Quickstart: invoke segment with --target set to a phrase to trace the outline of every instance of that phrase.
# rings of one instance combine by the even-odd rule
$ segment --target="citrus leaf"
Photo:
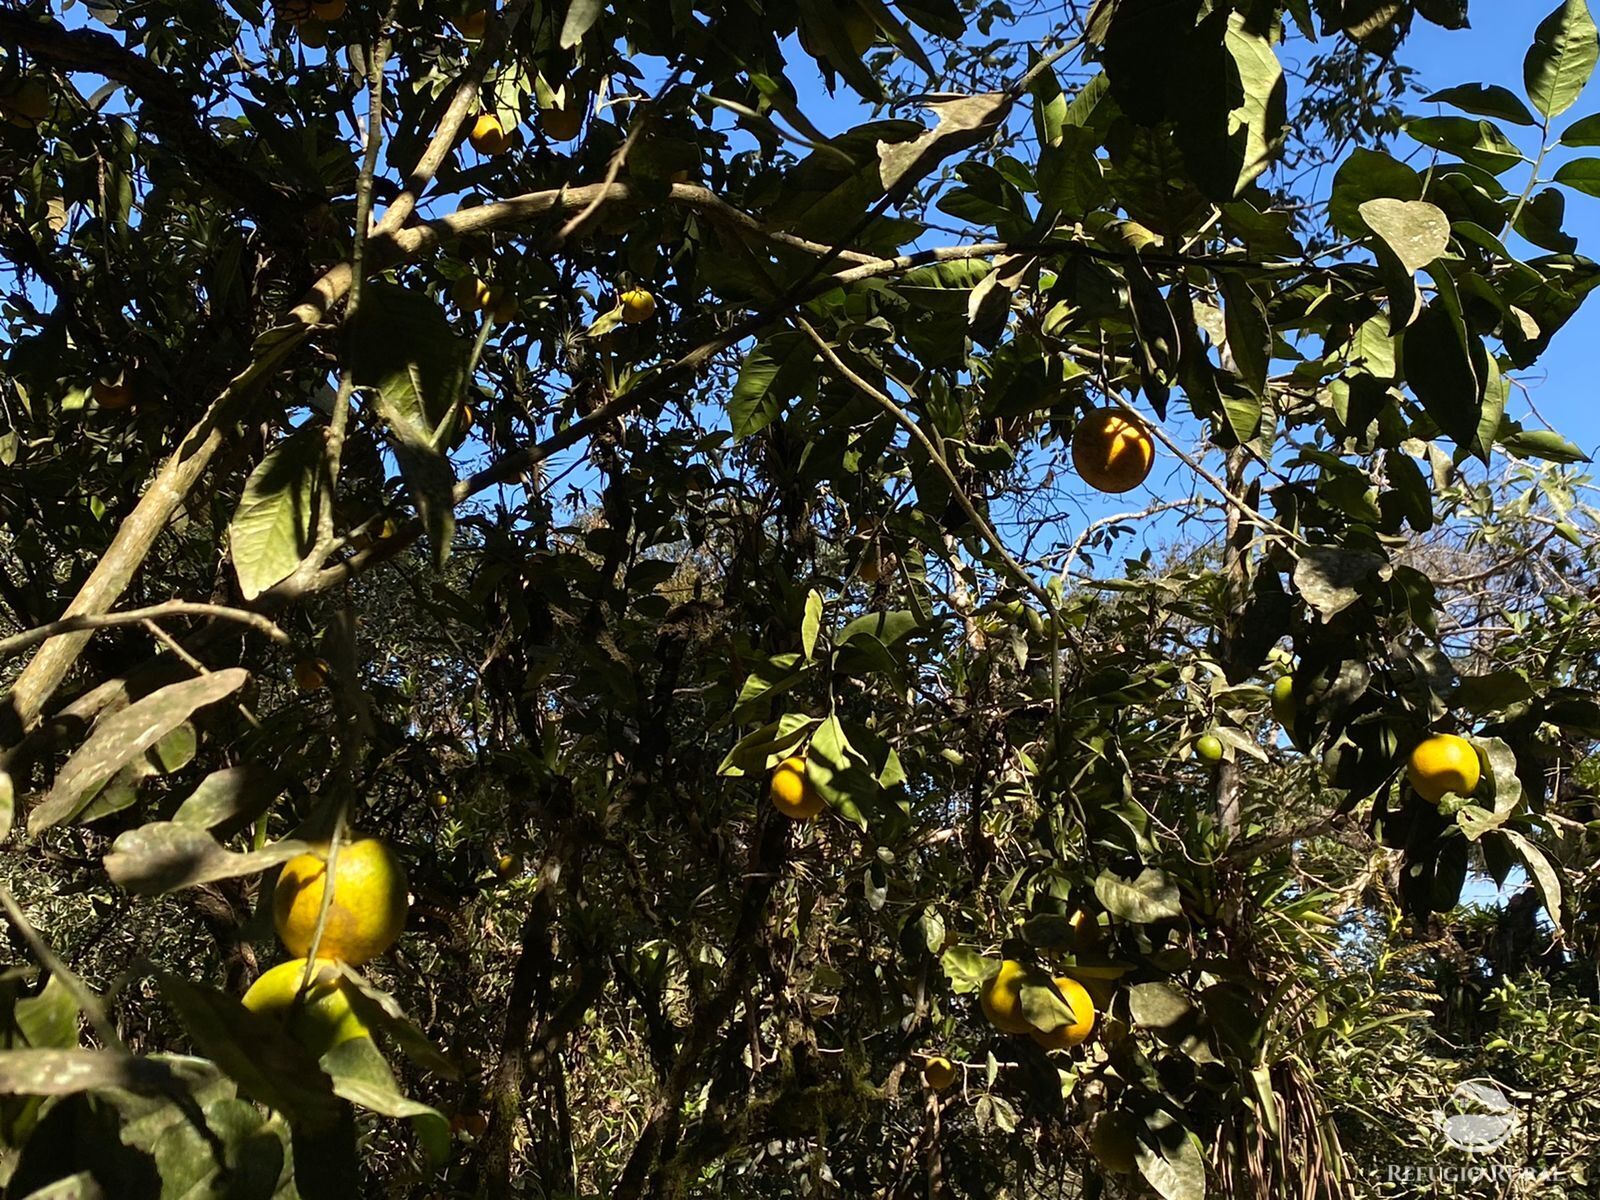
[[[1125,920],[1141,924],[1147,924],[1182,917],[1182,908],[1179,890],[1158,868],[1145,868],[1136,879],[1129,881],[1105,870],[1095,879],[1094,890],[1097,898],[1107,911]]]
[[[310,849],[310,844],[290,838],[258,851],[237,853],[226,850],[210,834],[191,825],[160,821],[121,833],[104,859],[105,868],[114,883],[136,894],[155,895],[216,880],[255,874],[283,863]]]
[[[748,437],[764,428],[780,416],[788,403],[815,390],[818,377],[815,345],[796,331],[782,331],[754,346],[742,365],[729,402],[729,417],[735,439]]]
[[[319,506],[327,502],[323,431],[319,426],[305,425],[277,443],[250,474],[228,529],[230,554],[244,599],[253,599],[293,573],[312,548],[315,534],[314,523]]]
[[[371,1029],[375,1030],[391,1040],[417,1065],[453,1081],[461,1079],[460,1068],[433,1045],[407,1015],[393,996],[372,984],[346,963],[340,962],[339,969],[350,985],[346,990],[346,995],[358,1018]]]
[[[430,1160],[436,1165],[441,1164],[449,1155],[449,1124],[436,1109],[406,1097],[401,1091],[387,1063],[371,1039],[358,1037],[346,1040],[333,1047],[322,1056],[321,1065],[332,1079],[334,1093],[352,1104],[387,1116],[409,1118]]]
[[[1525,104],[1510,90],[1500,85],[1472,83],[1447,88],[1425,97],[1424,103],[1444,103],[1475,115],[1500,118],[1521,126],[1531,126],[1537,123]]]
[[[1362,219],[1385,242],[1408,272],[1413,274],[1434,261],[1449,247],[1450,221],[1446,214],[1435,205],[1422,201],[1406,201],[1389,198],[1378,198],[1363,202],[1358,208]]]
[[[96,723],[88,739],[63,767],[49,795],[30,815],[28,825],[33,834],[73,817],[82,810],[88,800],[130,760],[150,748],[198,709],[214,703],[235,692],[247,682],[250,673],[241,668],[230,668],[166,686]]]
[[[281,793],[286,783],[285,776],[257,763],[216,770],[207,776],[183,802],[172,817],[173,822],[197,828],[224,832],[235,831],[264,812]]]
[[[1555,117],[1572,106],[1592,75],[1600,50],[1596,27],[1585,0],[1567,0],[1544,19],[1536,29],[1534,42],[1524,60],[1525,89],[1535,109],[1546,117]]]

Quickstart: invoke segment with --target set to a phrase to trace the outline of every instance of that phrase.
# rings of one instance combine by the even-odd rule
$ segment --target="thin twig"
[[[175,616],[201,616],[236,622],[251,627],[281,645],[293,644],[290,636],[260,613],[230,607],[196,602],[173,601],[143,608],[109,613],[72,616],[0,640],[0,659],[12,657],[40,643],[61,635],[110,627],[142,623]]]

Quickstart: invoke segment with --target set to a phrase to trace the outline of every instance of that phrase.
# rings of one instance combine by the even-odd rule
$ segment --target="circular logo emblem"
[[[1496,1081],[1486,1078],[1464,1081],[1455,1088],[1447,1111],[1436,1114],[1443,1135],[1450,1147],[1469,1154],[1484,1154],[1497,1150],[1508,1142],[1518,1128],[1519,1116],[1512,1099]]]

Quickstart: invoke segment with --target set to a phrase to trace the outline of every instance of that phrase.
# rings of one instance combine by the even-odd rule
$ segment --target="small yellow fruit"
[[[306,958],[298,958],[270,968],[254,982],[241,1000],[245,1008],[279,1022],[288,1034],[318,1057],[342,1042],[370,1036],[370,1032],[351,1007],[346,990],[347,985],[331,961],[318,959],[309,984],[302,993],[307,962]]]
[[[1137,1148],[1136,1121],[1130,1114],[1119,1112],[1105,1112],[1096,1119],[1090,1137],[1090,1151],[1103,1170],[1115,1174],[1133,1173],[1137,1165]]]
[[[469,135],[469,142],[480,155],[493,156],[503,153],[511,144],[511,136],[501,123],[497,115],[490,113],[481,113],[477,118]]]
[[[300,691],[308,693],[320,690],[326,686],[330,678],[331,668],[328,662],[321,658],[303,658],[294,663],[293,674],[294,682]]]
[[[1293,676],[1285,675],[1275,680],[1271,692],[1271,707],[1275,718],[1283,725],[1288,726],[1293,724],[1297,715],[1297,707]]]
[[[827,804],[807,777],[805,759],[799,755],[784,759],[773,771],[769,786],[769,795],[774,806],[786,816],[796,820],[811,819],[820,814]]]
[[[556,141],[569,141],[578,136],[581,131],[590,102],[588,96],[570,96],[564,105],[541,109],[539,117],[541,128],[550,139]]]
[[[503,324],[517,317],[519,306],[515,298],[507,293],[503,287],[492,288],[493,318],[496,323]]]
[[[449,805],[450,799],[447,793],[441,791],[435,793],[430,799],[430,803],[433,808],[437,810],[445,810]]]
[[[462,277],[452,286],[451,293],[452,299],[463,312],[488,310],[495,302],[498,290],[481,278],[475,275]]]
[[[463,38],[469,41],[480,41],[486,30],[488,15],[487,8],[479,7],[470,10],[461,16],[453,19],[452,22]]]
[[[502,880],[508,880],[521,873],[522,865],[521,855],[510,853],[504,853],[497,857],[495,863],[495,873]]]
[[[312,0],[311,10],[314,17],[321,22],[328,23],[334,22],[342,18],[346,11],[347,5],[346,0]]]
[[[925,1061],[922,1072],[924,1080],[928,1087],[935,1091],[943,1091],[953,1084],[957,1075],[957,1069],[950,1059],[940,1056],[932,1056]]]
[[[622,318],[625,324],[638,324],[650,320],[656,313],[656,300],[649,291],[641,288],[632,288],[622,292],[618,298],[622,309]]]
[[[383,842],[370,838],[352,841],[339,849],[332,899],[318,956],[341,959],[357,966],[381,954],[393,944],[404,928],[408,904],[405,877],[396,858]],[[325,851],[302,854],[285,864],[278,878],[274,899],[274,917],[279,938],[291,953],[304,956],[310,947],[321,906],[327,872]]]
[[[119,411],[127,409],[132,405],[133,399],[132,387],[124,383],[95,382],[91,390],[91,395],[99,409],[107,411]]]
[[[1139,486],[1149,475],[1154,460],[1154,444],[1149,432],[1138,418],[1114,408],[1100,408],[1084,417],[1075,429],[1071,445],[1072,461],[1080,477],[1093,488],[1106,494],[1120,494]]]
[[[1203,762],[1214,765],[1222,761],[1224,748],[1220,739],[1214,735],[1208,734],[1198,739],[1196,743],[1196,753]]]
[[[1412,786],[1421,797],[1430,803],[1436,803],[1449,793],[1467,798],[1477,789],[1481,775],[1481,763],[1473,746],[1463,738],[1453,735],[1435,735],[1424,740],[1413,751],[1408,762],[1408,777]]]
[[[1025,983],[1036,984],[1046,978],[1038,970],[1011,959],[1002,960],[999,971],[982,984],[979,995],[981,1010],[990,1023],[1002,1032],[1012,1034],[1029,1034],[1033,1030],[1022,1013],[1021,988]]]
[[[1088,1038],[1094,1028],[1095,1016],[1093,1001],[1086,989],[1076,980],[1066,976],[1059,976],[1054,979],[1055,986],[1071,1009],[1075,1020],[1070,1024],[1048,1032],[1030,1028],[1030,1035],[1035,1042],[1048,1050],[1068,1050],[1078,1045]]]

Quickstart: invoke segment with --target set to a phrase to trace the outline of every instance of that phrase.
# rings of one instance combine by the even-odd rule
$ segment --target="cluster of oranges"
[[[333,894],[324,919],[322,913],[328,874],[328,854],[325,848],[297,856],[285,864],[278,877],[274,897],[274,921],[279,940],[292,958],[262,973],[242,998],[245,1007],[276,1022],[318,1058],[343,1042],[371,1035],[350,1001],[351,987],[337,965],[341,961],[357,967],[385,952],[398,938],[404,927],[408,906],[405,876],[389,848],[379,839],[362,838],[341,847],[335,861]],[[316,959],[307,959],[316,941]]]
[[[345,15],[348,0],[274,0],[273,8],[276,20],[292,27],[301,43],[309,47],[320,48],[326,44],[329,27]]]

